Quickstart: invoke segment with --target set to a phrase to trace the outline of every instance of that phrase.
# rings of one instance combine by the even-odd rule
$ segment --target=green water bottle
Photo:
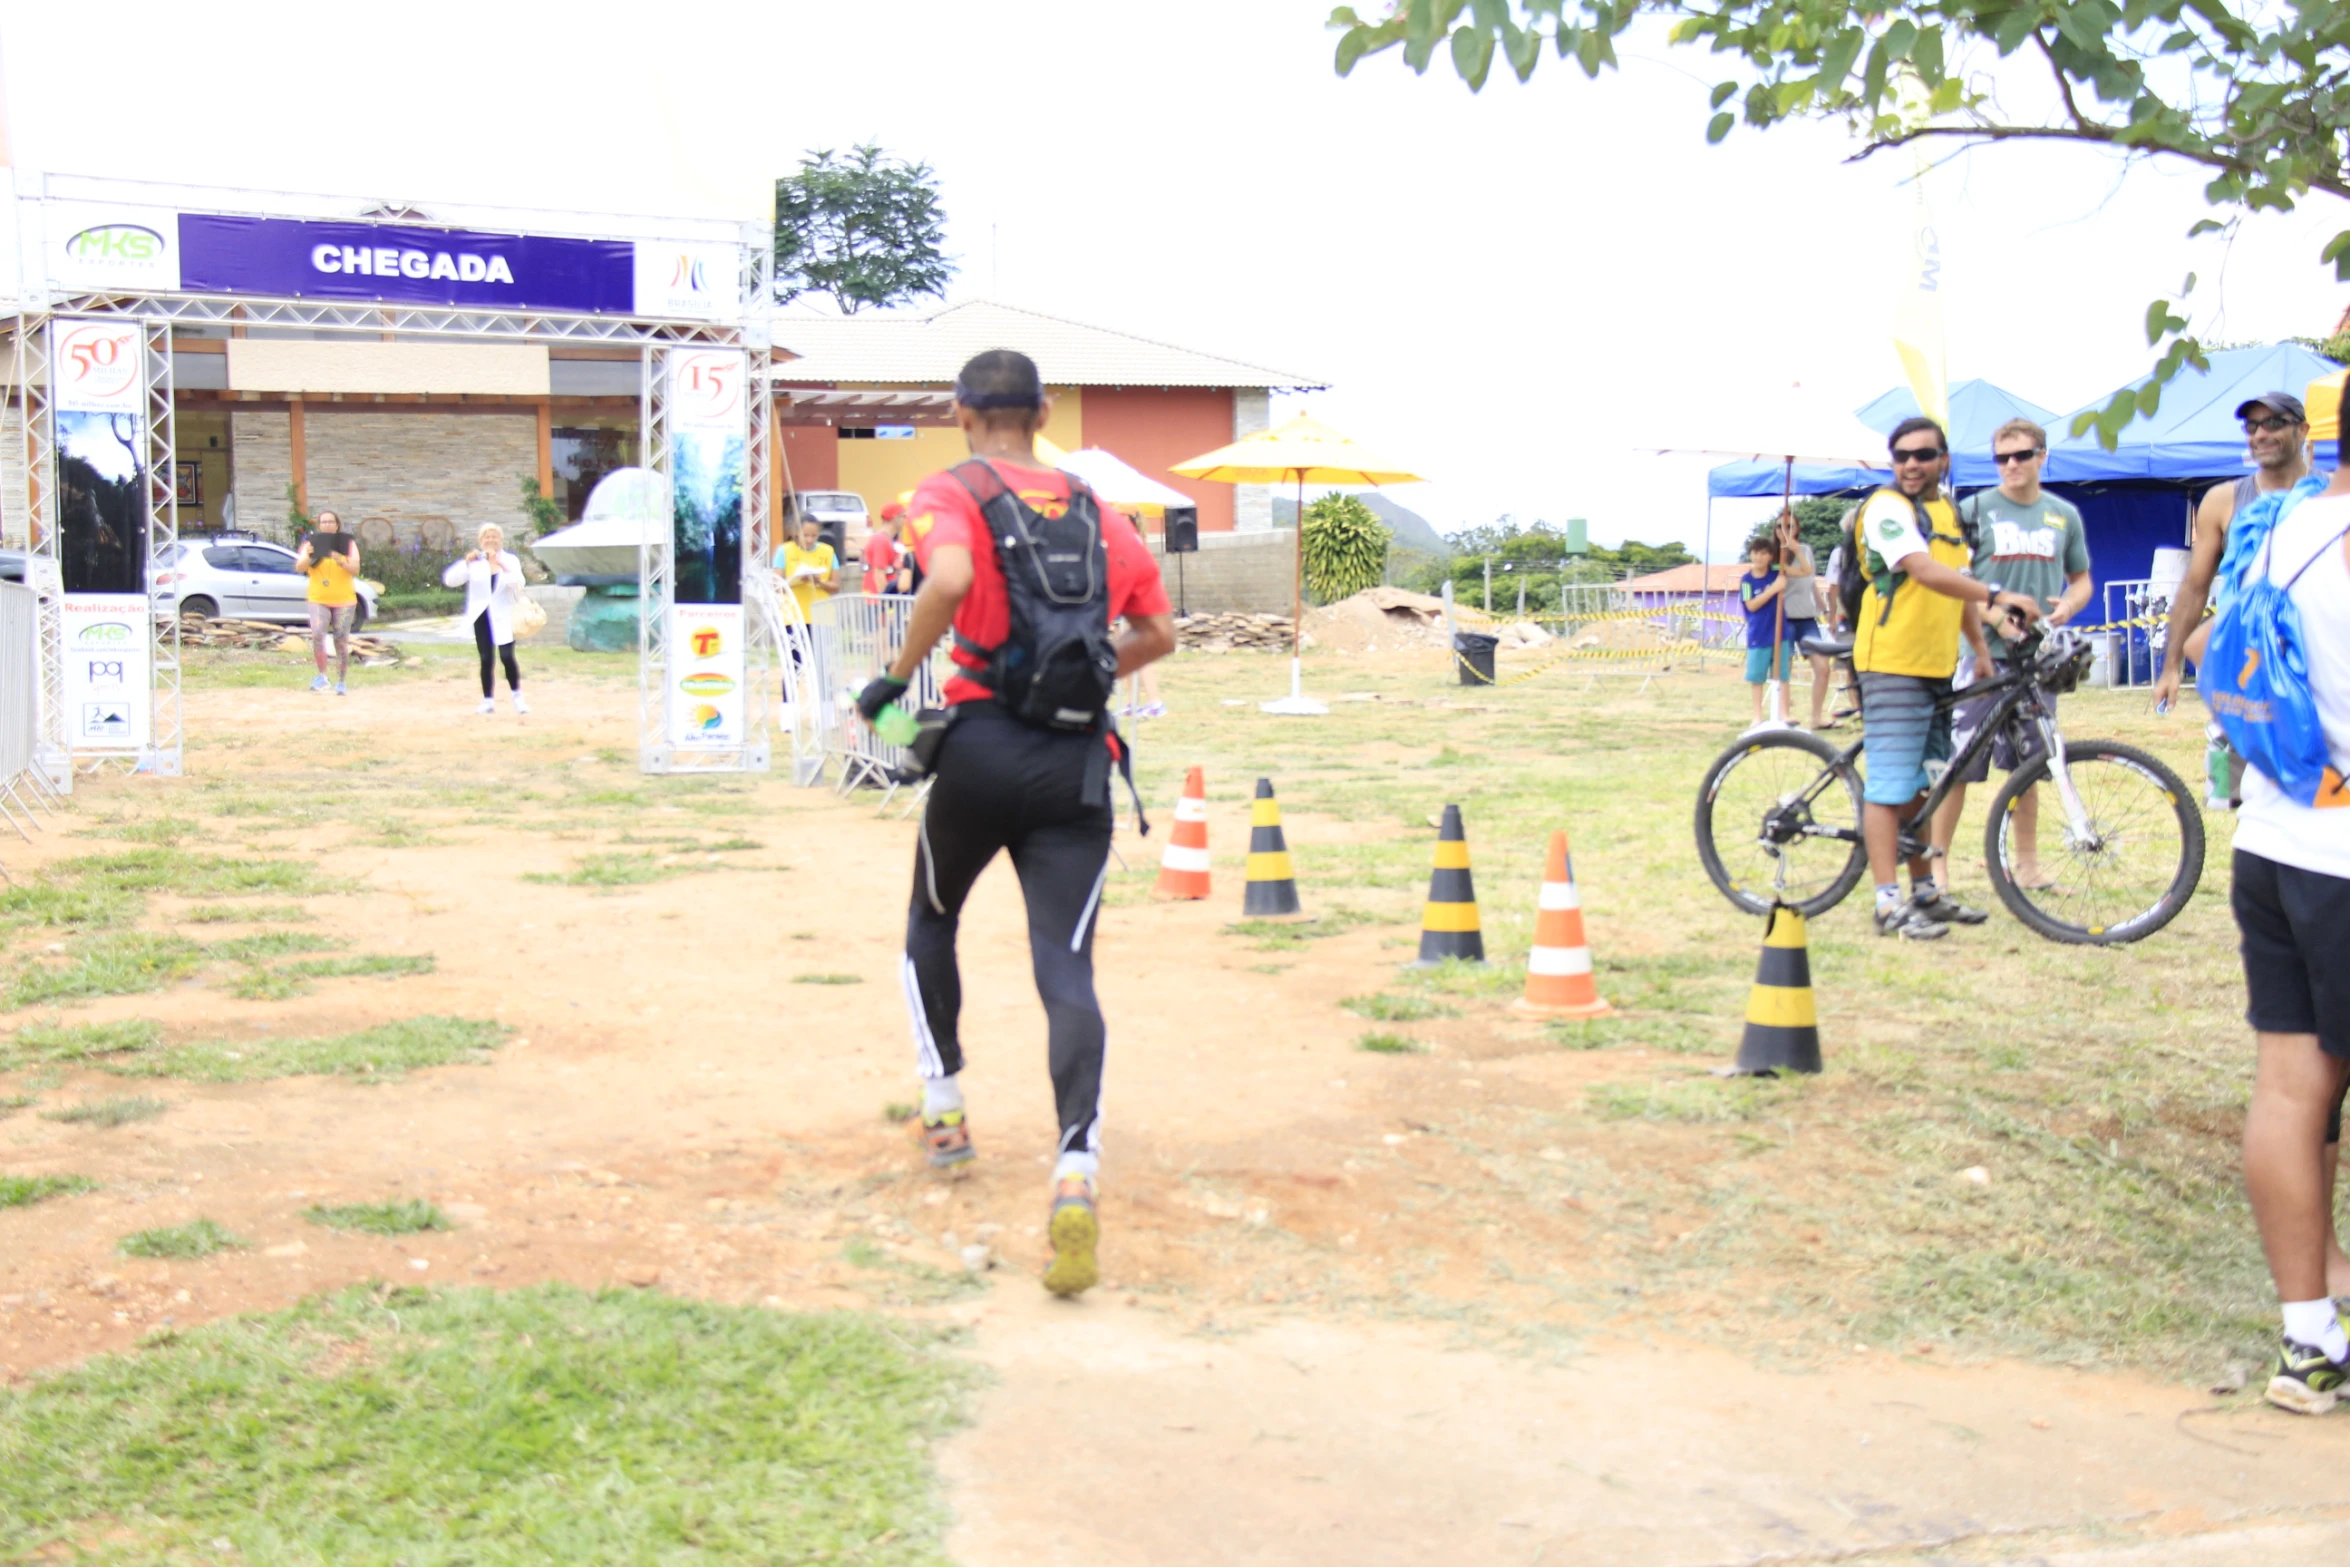
[[[883,742],[900,747],[910,746],[920,730],[915,713],[896,702],[883,708],[873,725],[874,732]]]
[[[2206,771],[2207,775],[2206,806],[2215,809],[2229,809],[2233,804],[2236,780],[2231,750],[2224,727],[2215,721],[2207,725]]]

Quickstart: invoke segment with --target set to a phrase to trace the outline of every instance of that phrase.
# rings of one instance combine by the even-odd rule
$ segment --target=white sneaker
[[[480,704],[478,711],[484,715],[494,715],[496,710],[494,698],[484,698]]]
[[[514,710],[519,715],[527,715],[530,711],[529,705],[523,695],[518,691],[512,694]]]

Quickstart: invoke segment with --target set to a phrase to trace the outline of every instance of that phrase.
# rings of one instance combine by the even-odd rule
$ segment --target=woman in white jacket
[[[526,715],[530,709],[521,692],[521,676],[514,648],[514,620],[523,594],[524,582],[519,558],[504,549],[502,529],[493,523],[479,529],[476,549],[444,570],[444,584],[451,588],[464,587],[467,593],[463,614],[472,627],[479,656],[482,693],[481,714],[495,713],[494,686],[496,664],[501,658],[516,713]]]

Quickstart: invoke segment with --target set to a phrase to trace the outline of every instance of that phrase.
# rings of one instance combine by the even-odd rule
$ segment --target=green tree
[[[895,159],[868,142],[842,155],[826,148],[803,155],[798,173],[777,180],[774,271],[776,298],[783,303],[807,293],[826,294],[845,314],[943,294],[956,269],[943,254],[943,216],[933,170],[926,164]]]
[[[1319,603],[1330,604],[1381,583],[1385,574],[1392,531],[1356,496],[1332,491],[1305,506],[1302,548],[1306,588]]]
[[[1694,562],[1697,557],[1677,542],[1657,546],[1631,540],[1618,547],[1593,546],[1582,556],[1568,556],[1564,532],[1543,520],[1523,525],[1507,513],[1492,524],[1458,530],[1447,537],[1455,552],[1449,561],[1429,561],[1404,580],[1412,590],[1436,594],[1448,577],[1454,584],[1456,600],[1473,606],[1482,605],[1487,561],[1492,563],[1493,603],[1497,612],[1515,609],[1519,583],[1526,584],[1529,611],[1555,612],[1560,606],[1562,585],[1606,583]]]
[[[1472,91],[1482,88],[1497,57],[1523,82],[1548,49],[1593,77],[1616,64],[1615,40],[1643,13],[1669,17],[1671,43],[1702,46],[1723,64],[1706,136],[1718,143],[1741,123],[1761,129],[1798,116],[1843,119],[1863,142],[1853,159],[1918,141],[2083,143],[2190,162],[2210,171],[2205,200],[2226,216],[2199,220],[2188,232],[2232,231],[2249,212],[2291,210],[2312,191],[2350,200],[2342,127],[2350,121],[2350,8],[2335,0],[1615,0],[1402,0],[1374,20],[1345,5],[1331,13],[1341,76],[1365,56],[1400,46],[1406,65],[1423,74],[1440,47]],[[2153,301],[2145,316],[2149,344],[2163,349],[2149,378],[2074,422],[2076,435],[2094,426],[2109,448],[2134,418],[2157,411],[2163,386],[2185,363],[2205,367],[2204,349],[2175,308],[2195,287],[2191,274],[2177,297]],[[2027,72],[2052,85],[2051,114],[2032,118],[2007,107],[2033,98],[2018,77]],[[2327,241],[2319,256],[2350,280],[2350,228]]]
[[[1797,497],[1793,504],[1800,540],[1813,550],[1816,563],[1823,571],[1830,554],[1843,540],[1842,520],[1856,503],[1851,499],[1828,497]],[[1775,516],[1757,525],[1748,538],[1769,540],[1775,534]]]

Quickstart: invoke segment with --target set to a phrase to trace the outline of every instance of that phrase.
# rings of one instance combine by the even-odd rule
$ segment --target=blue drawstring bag
[[[2233,521],[2220,576],[2224,604],[2197,674],[2204,701],[2244,760],[2278,785],[2288,799],[2305,806],[2350,804],[2334,767],[2310,685],[2300,615],[2289,594],[2302,573],[2339,543],[2339,533],[2281,584],[2270,577],[2275,528],[2303,500],[2325,488],[2329,475],[2312,475],[2288,491],[2265,494]]]

